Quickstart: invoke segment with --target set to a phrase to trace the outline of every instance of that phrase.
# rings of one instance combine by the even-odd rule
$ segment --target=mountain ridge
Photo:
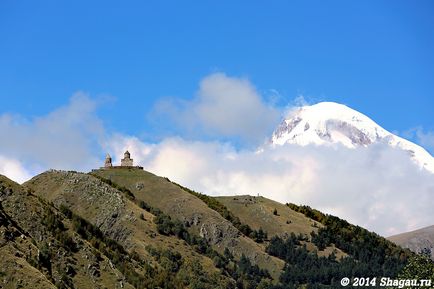
[[[411,250],[416,253],[420,253],[424,251],[424,250],[428,250],[430,254],[431,259],[434,260],[434,225],[430,226],[411,231],[387,237],[387,239],[405,248],[409,248]]]
[[[365,147],[375,143],[383,143],[395,148],[403,150],[407,152],[412,160],[421,168],[425,169],[429,172],[434,174],[434,159],[425,149],[420,146],[391,133],[383,128],[365,115],[347,106],[333,102],[321,102],[313,105],[298,107],[291,110],[285,118],[273,133],[268,143],[272,147],[279,145],[290,144],[294,144],[305,146],[310,144],[317,145],[333,145],[340,144],[348,148]]]
[[[9,282],[13,288],[18,284],[24,288],[33,288],[30,284],[41,284],[34,288],[120,288],[232,288],[247,289],[262,288],[285,289],[308,285],[332,288],[341,288],[336,281],[348,271],[374,275],[372,267],[395,276],[404,265],[410,253],[374,234],[341,220],[296,206],[284,205],[262,197],[242,196],[219,198],[207,197],[145,171],[126,168],[120,169],[101,170],[87,174],[78,172],[51,170],[36,176],[21,186],[0,175],[0,252],[7,257],[1,260],[0,282]],[[358,250],[345,240],[340,246],[333,244],[341,240],[339,236],[358,239],[365,255],[357,255]],[[337,229],[334,239],[330,239],[328,226]],[[382,249],[370,248],[368,240],[374,240]],[[252,216],[239,208],[252,208]],[[376,257],[371,260],[362,259],[367,254]],[[396,265],[390,260],[400,260]],[[262,238],[254,238],[258,234],[262,234]],[[27,243],[20,245],[27,237]]]

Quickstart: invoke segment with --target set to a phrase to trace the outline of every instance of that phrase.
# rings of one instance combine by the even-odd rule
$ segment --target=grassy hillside
[[[286,238],[292,233],[296,235],[300,235],[306,238],[302,243],[306,245],[307,249],[312,252],[316,250],[319,256],[328,256],[334,253],[338,259],[347,255],[344,252],[332,245],[320,250],[310,240],[311,231],[316,232],[319,228],[324,226],[320,223],[307,217],[302,214],[291,209],[285,205],[263,197],[247,196],[240,196],[228,197],[216,197],[216,199],[224,205],[239,218],[242,222],[247,224],[256,230],[263,229],[267,234],[269,239],[275,236]]]
[[[138,170],[111,169],[109,170],[99,170],[93,173],[128,189],[135,195],[137,199],[142,200],[148,204],[161,210],[174,219],[176,219],[187,225],[190,233],[196,234],[202,237],[218,252],[223,253],[226,247],[236,259],[240,259],[242,255],[246,255],[253,264],[257,264],[260,268],[268,270],[272,277],[277,280],[281,274],[284,263],[280,260],[267,254],[263,245],[257,243],[251,239],[245,236],[227,220],[214,210],[210,209],[203,201],[182,189],[165,178],[159,177],[146,171]]]
[[[0,175],[0,250],[2,258],[0,258],[1,269],[0,288],[66,288],[73,284],[78,288],[92,288],[96,285],[107,288],[120,288],[121,284],[126,288],[134,288],[125,279],[124,275],[112,266],[109,259],[95,250],[90,243],[80,237],[72,228],[72,223],[53,207],[17,184]]]
[[[51,170],[35,177],[21,186],[0,175],[0,254],[0,288],[238,288],[243,289],[266,288],[278,289],[299,288],[342,288],[338,281],[345,276],[384,276],[397,277],[403,269],[412,253],[397,246],[378,235],[333,216],[323,214],[306,206],[286,205],[261,197],[243,196],[214,198],[194,191],[142,170],[134,169],[96,170],[89,174]]]
[[[322,226],[321,224],[310,219],[301,214],[290,209],[285,205],[263,197],[247,196],[241,196],[227,197],[223,197],[215,198],[231,210],[244,222],[248,224],[255,229],[264,228],[270,237],[276,235],[281,235],[287,232],[294,232],[297,234],[310,235],[312,230],[316,231],[318,226]]]
[[[205,288],[230,287],[230,283],[236,283],[232,279],[222,274],[209,257],[198,252],[183,240],[173,236],[162,234],[158,230],[155,220],[156,216],[137,205],[132,196],[113,187],[93,176],[81,173],[57,171],[52,171],[41,174],[29,181],[24,185],[42,198],[46,199],[59,209],[64,208],[83,218],[100,230],[103,236],[107,236],[117,242],[132,256],[137,256],[145,265],[138,269],[143,278],[155,281],[155,286],[171,288],[183,288],[197,279],[198,275],[203,277],[204,281],[200,283]],[[89,235],[94,235],[92,229]],[[175,265],[175,269],[169,267]]]
[[[338,288],[342,285],[338,282],[344,277],[359,277],[374,278],[381,276],[395,278],[402,272],[409,259],[413,255],[409,250],[405,250],[382,237],[361,227],[353,225],[337,217],[324,214],[307,206],[300,206],[293,204],[286,205],[293,210],[299,212],[323,225],[315,232],[311,233],[311,241],[320,249],[333,245],[345,252],[347,256],[338,261],[334,255],[325,258],[309,253],[297,237],[293,236],[285,241],[279,237],[274,237],[267,248],[267,252],[286,261],[284,272],[281,277],[282,284],[279,288],[291,288],[300,284],[307,284],[313,288]]]

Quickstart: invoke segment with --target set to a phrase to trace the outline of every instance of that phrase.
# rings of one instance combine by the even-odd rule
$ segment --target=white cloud
[[[310,104],[306,99],[304,95],[300,94],[293,100],[294,107],[300,107],[308,105],[310,105]]]
[[[432,152],[434,149],[434,132],[430,132],[430,131],[425,132],[422,128],[418,128],[416,131],[416,134],[418,141],[421,145],[422,146],[431,150]]]
[[[177,138],[167,139],[158,144],[150,144],[142,143],[136,138],[117,135],[108,145],[116,155],[121,155],[125,147],[129,149],[136,162],[142,165],[148,170],[162,176],[166,176],[179,183],[210,195],[257,194],[282,202],[291,202],[299,204],[305,204],[336,215],[382,234],[387,235],[431,225],[434,218],[433,204],[434,194],[434,179],[432,174],[419,170],[404,152],[381,144],[359,149],[338,148],[311,146],[302,147],[291,145],[264,150],[261,154],[251,151],[237,151],[228,143],[208,142],[192,142]]]
[[[407,138],[414,139],[415,139],[415,141],[427,150],[427,151],[432,152],[434,151],[434,132],[425,130],[421,127],[416,127],[403,132],[402,135]]]
[[[128,149],[137,164],[158,175],[166,176],[183,185],[210,195],[257,194],[282,202],[305,204],[336,215],[382,234],[388,235],[430,225],[434,219],[434,179],[432,174],[418,169],[405,152],[380,144],[356,149],[310,146],[302,147],[291,145],[267,149],[260,153],[248,149],[238,150],[230,143],[198,141],[190,141],[180,138],[167,138],[158,143],[145,143],[136,137],[119,134],[107,136],[102,123],[95,113],[97,103],[82,92],[72,97],[68,104],[46,115],[31,119],[9,114],[0,114],[0,173],[20,182],[48,168],[80,170],[84,171],[101,166],[101,149],[111,153],[115,162],[119,162],[124,150]],[[203,80],[196,98],[189,102],[165,100],[157,104],[156,110],[170,114],[177,121],[195,130],[205,130],[211,134],[227,137],[238,135],[250,142],[261,142],[278,121],[282,113],[263,100],[254,87],[245,79],[232,78],[222,74],[213,74]],[[425,144],[432,143],[432,134],[421,131],[414,131]],[[296,102],[303,103],[305,99],[299,98]]]
[[[31,175],[23,166],[19,161],[12,159],[10,159],[0,155],[0,174],[4,175],[13,180],[19,183],[21,183],[27,180],[31,177]]]
[[[27,119],[18,115],[0,114],[0,135],[2,135],[0,150],[0,155],[12,162],[7,166],[3,166],[2,173],[15,180],[23,181],[23,177],[29,174],[16,175],[17,168],[24,166],[33,174],[40,172],[49,168],[87,170],[96,166],[98,162],[96,151],[100,152],[98,142],[103,140],[104,131],[100,120],[95,116],[96,102],[92,100],[85,94],[79,93],[72,96],[68,105],[61,107],[46,115],[31,119]],[[24,160],[19,162],[11,160]]]
[[[197,96],[192,101],[182,101],[171,99],[165,99],[160,101],[155,105],[154,114],[163,116],[172,119],[177,125],[187,129],[194,130],[200,129],[202,133],[214,136],[233,137],[239,137],[243,140],[252,143],[262,142],[265,136],[269,134],[279,121],[282,112],[270,103],[266,103],[253,85],[246,79],[233,77],[229,77],[222,73],[216,73],[208,76],[203,79],[200,84]]]

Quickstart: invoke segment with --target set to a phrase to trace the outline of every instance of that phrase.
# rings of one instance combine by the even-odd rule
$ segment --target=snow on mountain
[[[423,148],[413,143],[395,135],[382,128],[372,120],[363,114],[344,105],[332,102],[322,102],[314,105],[300,107],[291,111],[285,119],[274,132],[270,140],[271,146],[279,145],[283,145],[287,143],[300,145],[304,146],[309,144],[324,145],[328,145],[341,144],[349,148],[354,148],[380,142],[402,149],[408,152],[414,162],[434,174],[434,158]]]

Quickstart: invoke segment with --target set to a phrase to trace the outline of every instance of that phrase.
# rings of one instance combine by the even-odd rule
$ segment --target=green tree
[[[434,261],[429,258],[428,254],[417,254],[410,258],[408,263],[403,269],[399,275],[399,279],[415,279],[419,280],[424,279],[431,279],[434,283]],[[414,288],[412,287],[403,287],[406,288]]]

